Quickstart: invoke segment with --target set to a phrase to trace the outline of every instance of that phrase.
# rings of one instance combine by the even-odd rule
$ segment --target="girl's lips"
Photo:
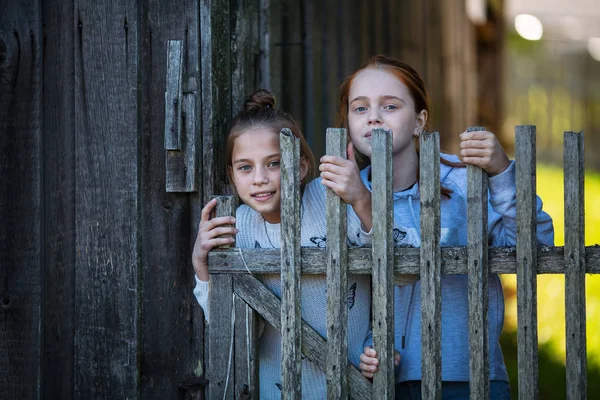
[[[259,202],[268,200],[273,196],[275,192],[262,192],[260,193],[256,193],[251,195],[255,200],[259,201]]]

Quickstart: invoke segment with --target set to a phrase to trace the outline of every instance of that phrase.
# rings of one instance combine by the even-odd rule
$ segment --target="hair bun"
[[[248,111],[255,110],[262,108],[275,108],[275,104],[276,104],[274,95],[270,92],[264,89],[260,89],[250,95],[246,100],[244,104],[244,111]]]

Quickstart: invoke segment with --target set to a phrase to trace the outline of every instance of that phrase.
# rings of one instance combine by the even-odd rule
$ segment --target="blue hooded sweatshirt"
[[[441,279],[442,311],[442,381],[469,381],[468,304],[468,275],[443,275]],[[418,281],[410,285],[395,288],[394,310],[395,326],[395,348],[401,353],[401,362],[396,371],[396,382],[421,380],[421,285]],[[488,225],[489,246],[502,247],[516,245],[516,199],[515,166],[513,161],[510,166],[500,174],[489,178]],[[466,168],[454,167],[440,164],[441,185],[453,191],[449,197],[441,195],[441,234],[440,243],[442,247],[467,245],[467,183]],[[497,275],[490,275],[488,284],[489,294],[488,325],[489,339],[490,380],[509,381],[499,342],[504,320],[504,300],[501,282]],[[403,226],[420,232],[420,203],[418,183],[410,188],[394,194],[394,212],[395,226]],[[551,246],[554,241],[552,219],[542,209],[542,201],[537,197],[537,239],[540,244]],[[370,166],[360,172],[363,183],[371,191]],[[453,162],[461,162],[456,156],[442,154],[443,158]],[[372,338],[365,344],[372,345]]]

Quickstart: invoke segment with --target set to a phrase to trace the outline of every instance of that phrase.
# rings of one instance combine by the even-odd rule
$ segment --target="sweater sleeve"
[[[489,178],[488,228],[488,235],[491,246],[512,246],[516,245],[516,234],[517,230],[516,217],[516,190],[515,163],[513,160],[508,168],[500,174]],[[552,219],[547,213],[543,211],[543,205],[540,197],[536,195],[537,239],[539,244],[550,246],[554,245],[554,233]]]
[[[198,279],[198,277],[194,274],[196,284],[193,292],[199,305],[200,305],[204,312],[205,320],[209,323],[209,304],[208,300],[209,292],[209,281],[205,282]]]

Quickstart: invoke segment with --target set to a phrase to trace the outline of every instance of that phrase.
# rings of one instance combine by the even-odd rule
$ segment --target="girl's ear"
[[[300,162],[300,180],[302,181],[306,176],[308,172],[308,162],[306,158],[305,157],[301,157]]]
[[[428,116],[428,114],[426,110],[421,110],[421,111],[416,117],[416,124],[414,134],[412,135],[418,137],[425,127],[427,122]]]

